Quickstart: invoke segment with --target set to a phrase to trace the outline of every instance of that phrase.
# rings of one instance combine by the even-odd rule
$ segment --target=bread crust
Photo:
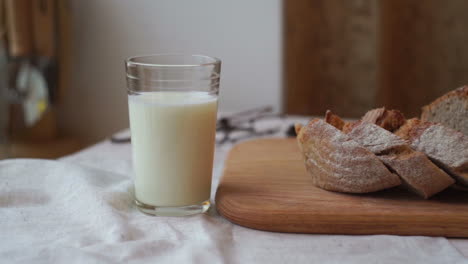
[[[327,110],[325,116],[325,122],[335,127],[339,130],[343,130],[343,126],[348,122],[346,122],[338,116],[335,114],[330,111],[332,110]]]
[[[407,143],[403,140],[397,136],[386,130],[381,127],[371,123],[365,122],[359,122],[347,135],[368,149],[373,153],[377,155],[384,155],[390,153],[390,152],[395,153],[401,152],[412,151],[411,150]]]
[[[405,123],[406,120],[404,116],[400,111],[396,110],[388,110],[383,107],[379,108],[373,109],[367,112],[361,119],[364,122],[368,122],[379,126],[391,132],[396,130]]]
[[[400,111],[396,110],[388,110],[383,107],[370,110],[358,121],[354,121],[348,122],[343,120],[337,115],[333,113],[328,109],[325,116],[325,121],[345,133],[349,132],[361,122],[366,122],[370,123],[375,124],[387,130],[392,132],[396,130],[405,123],[406,120],[404,116]]]
[[[416,119],[409,119],[395,134],[408,141],[411,147],[419,151],[423,152],[436,164],[457,180],[461,184],[468,187],[468,137],[462,133],[437,123],[426,122]]]
[[[348,135],[362,145],[378,156],[380,160],[399,176],[407,187],[421,196],[426,199],[437,193],[442,191],[451,185],[455,182],[449,175],[440,169],[428,159],[424,153],[415,151],[402,139],[388,131],[374,124],[362,122],[352,130]]]
[[[429,104],[422,107],[421,116],[422,121],[436,122],[440,122],[444,125],[468,135],[468,114],[468,84],[459,88],[449,92],[438,98]],[[452,111],[447,108],[453,101],[454,100],[461,100],[462,108],[455,112]],[[446,119],[453,120],[455,117],[455,123]]]
[[[464,85],[464,86],[458,88],[447,93],[436,99],[429,104],[425,106],[422,107],[422,109],[421,120],[426,121],[428,120],[430,111],[434,108],[436,107],[443,102],[453,97],[466,98],[468,98],[468,85]]]
[[[401,178],[406,187],[426,199],[452,185],[455,181],[447,174],[430,161],[424,153],[415,151],[401,138],[387,130],[373,123],[362,121],[357,121],[342,127],[345,133],[358,143],[365,147],[377,156],[381,161]],[[339,116],[328,110],[325,120],[338,128],[335,124],[340,124],[344,122]],[[383,122],[375,122],[386,109],[375,109],[374,114],[368,116],[370,121],[383,125]],[[412,120],[409,122],[421,124],[420,120]]]
[[[320,119],[314,119],[305,126],[301,128],[297,137],[298,144],[302,152],[306,168],[309,173],[312,177],[313,184],[326,190],[351,193],[364,193],[377,191],[400,185],[401,181],[398,176],[390,172],[380,160],[375,155],[342,132],[333,126]]]

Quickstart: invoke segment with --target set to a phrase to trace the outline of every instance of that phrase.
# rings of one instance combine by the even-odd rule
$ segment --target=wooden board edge
[[[454,238],[468,238],[468,219],[462,218],[451,223],[443,222],[429,223],[423,224],[417,221],[413,222],[407,222],[405,226],[400,223],[405,221],[404,217],[397,223],[386,220],[383,222],[376,222],[372,225],[367,225],[366,229],[359,228],[355,228],[355,223],[343,223],[335,222],[331,228],[330,221],[334,216],[325,217],[321,221],[317,221],[304,226],[303,224],[299,225],[291,221],[288,226],[283,223],[279,224],[272,221],[267,227],[264,222],[258,223],[254,222],[255,216],[248,219],[241,217],[245,212],[238,209],[241,207],[233,207],[237,210],[231,210],[224,204],[230,204],[229,198],[225,197],[217,192],[216,197],[216,209],[220,215],[232,223],[241,226],[248,228],[262,231],[284,233],[313,234],[342,235],[388,235],[411,236],[451,237]],[[264,216],[259,214],[260,218]],[[252,217],[252,212],[249,213]]]

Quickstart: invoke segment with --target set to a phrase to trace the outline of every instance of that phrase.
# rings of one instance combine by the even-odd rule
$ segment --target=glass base
[[[135,199],[134,201],[138,209],[142,212],[148,215],[155,216],[185,216],[203,213],[207,212],[211,205],[210,201],[208,200],[196,205],[183,206],[179,207],[170,207],[154,206],[145,204]]]

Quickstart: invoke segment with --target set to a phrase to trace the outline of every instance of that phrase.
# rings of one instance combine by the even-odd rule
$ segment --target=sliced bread
[[[435,122],[440,123],[447,127],[454,129],[468,135],[468,86],[465,85],[440,97],[431,103],[423,107],[422,108],[421,120],[424,121]]]
[[[398,175],[399,175],[407,187],[426,199],[454,184],[455,182],[450,176],[430,161],[424,153],[411,149],[405,141],[388,131],[374,124],[362,122],[347,134],[353,139],[365,147],[378,156],[380,160]]]
[[[452,185],[455,181],[448,175],[431,162],[423,153],[412,150],[404,140],[385,129],[374,124],[362,121],[357,121],[347,135],[379,157],[378,158],[400,177],[407,188],[413,191],[426,199]],[[327,112],[328,120],[332,121],[332,125],[340,123],[341,118],[331,112]]]
[[[391,132],[393,132],[399,128],[400,126],[404,124],[406,120],[404,116],[400,111],[396,110],[388,110],[383,107],[374,109],[367,112],[360,120],[361,121],[370,123],[375,124]],[[346,133],[350,132],[358,123],[360,121],[351,121],[347,122],[335,115],[328,109],[325,116],[325,121]]]
[[[395,134],[409,142],[410,146],[415,149],[424,153],[436,164],[457,180],[461,185],[468,186],[468,137],[462,133],[450,128],[444,126],[438,123],[425,122],[414,118],[407,120],[405,124],[398,129]]]
[[[306,168],[309,173],[312,177],[313,184],[326,190],[351,193],[364,193],[377,191],[400,185],[401,181],[399,177],[389,171],[386,167],[375,155],[348,136],[333,126],[320,119],[314,119],[305,126],[296,126],[297,138],[298,143],[303,155]]]
[[[368,111],[361,119],[362,121],[370,123],[375,124],[391,132],[393,132],[405,123],[405,117],[400,111],[396,110],[390,110],[383,108],[378,108]]]

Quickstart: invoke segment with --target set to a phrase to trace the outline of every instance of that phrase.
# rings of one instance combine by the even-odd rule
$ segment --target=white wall
[[[128,127],[128,117],[125,84],[124,59],[132,55],[175,52],[210,55],[222,59],[222,69],[220,93],[220,110],[229,112],[242,110],[257,106],[272,105],[279,111],[281,107],[281,22],[282,13],[280,0],[204,0],[133,0],[70,0],[73,24],[73,50],[72,83],[64,101],[60,123],[66,132],[79,135],[91,141],[103,138],[120,129]]]

